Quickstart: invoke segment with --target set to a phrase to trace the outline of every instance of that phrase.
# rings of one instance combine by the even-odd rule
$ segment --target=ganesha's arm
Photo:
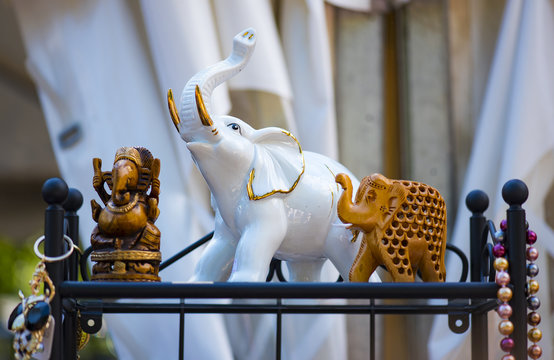
[[[92,198],[91,203],[92,217],[95,222],[99,222],[98,221],[102,207],[93,199]]]
[[[106,191],[104,187],[105,179],[104,174],[111,174],[108,172],[104,173],[101,169],[102,161],[100,158],[93,158],[93,167],[94,171],[93,180],[93,186],[99,196],[104,204],[108,202],[110,195]]]
[[[159,215],[160,211],[158,207],[158,200],[155,198],[148,198],[148,206],[147,217],[150,222],[154,223],[157,219]]]
[[[152,180],[151,190],[149,196],[149,197],[153,198],[158,199],[160,191],[160,183],[159,179],[160,169],[160,160],[156,158],[156,159],[153,160],[151,168]]]

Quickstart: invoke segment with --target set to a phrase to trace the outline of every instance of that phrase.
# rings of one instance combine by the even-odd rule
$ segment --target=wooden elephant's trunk
[[[352,224],[353,227],[358,227],[362,225],[367,225],[368,219],[367,212],[360,206],[352,201],[353,190],[351,181],[346,174],[338,174],[335,181],[343,187],[344,191],[339,198],[337,206],[340,211],[336,212],[342,222]]]

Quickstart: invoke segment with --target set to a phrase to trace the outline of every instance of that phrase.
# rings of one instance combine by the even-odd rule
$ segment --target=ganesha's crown
[[[140,168],[150,168],[152,161],[152,156],[149,150],[145,148],[141,147],[122,147],[117,150],[115,157],[114,164],[118,161],[124,159],[130,160],[136,164]]]
[[[114,164],[118,161],[124,159],[130,160],[130,161],[134,162],[137,166],[142,167],[142,162],[140,156],[140,155],[136,149],[132,147],[122,147],[117,150],[115,157]]]

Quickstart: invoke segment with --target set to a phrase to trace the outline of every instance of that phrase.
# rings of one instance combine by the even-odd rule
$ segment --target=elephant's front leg
[[[196,266],[194,275],[189,281],[193,282],[198,281],[225,281],[229,275],[232,267],[237,241],[223,221],[218,211],[216,211],[214,236],[209,242]]]
[[[372,274],[378,266],[377,262],[368,243],[368,240],[364,238],[362,241],[358,254],[351,268],[349,275],[349,281],[354,282],[368,282]]]
[[[272,258],[284,240],[287,230],[287,220],[281,199],[264,199],[259,200],[243,213],[247,216],[243,220],[245,223],[237,249],[231,276],[228,280],[233,282],[251,281],[260,282],[265,281],[267,275],[270,262]]]

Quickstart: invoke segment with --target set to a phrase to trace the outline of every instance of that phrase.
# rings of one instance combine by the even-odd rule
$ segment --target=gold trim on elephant
[[[333,178],[334,180],[336,176],[334,173],[327,164],[324,164],[325,166],[331,174]],[[336,183],[337,191],[339,191],[339,185],[340,184]]]
[[[172,89],[169,89],[167,94],[168,106],[172,121],[178,132],[179,130],[178,125],[179,125],[181,121],[175,104],[173,96]]]
[[[202,97],[201,92],[198,85],[196,85],[195,90],[195,98],[197,106],[197,110],[201,121],[204,126],[212,126],[213,122],[210,117],[205,106],[205,104]]]
[[[305,162],[303,152],[300,144],[296,138],[289,132],[284,130],[282,131],[285,135],[289,136],[297,143],[302,160],[302,170],[295,181],[292,186],[289,190],[276,189],[262,195],[255,195],[253,190],[252,185],[255,175],[255,169],[252,169],[249,175],[249,180],[247,184],[247,192],[250,200],[260,200],[275,194],[278,193],[284,193],[284,194],[292,192],[296,187],[302,176],[305,170]]]

